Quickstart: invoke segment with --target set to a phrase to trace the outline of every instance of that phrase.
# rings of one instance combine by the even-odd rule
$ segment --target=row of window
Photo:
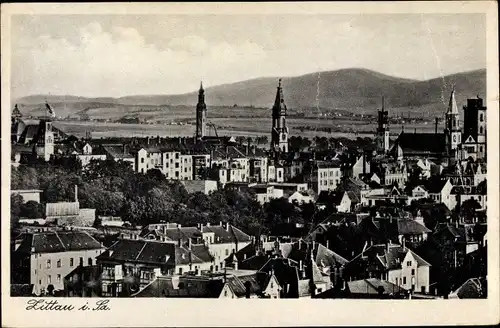
[[[52,284],[52,277],[53,276],[49,275],[47,277],[47,284]],[[59,283],[61,282],[61,274],[57,274],[56,277],[56,282]],[[39,279],[39,285],[43,284],[42,283],[42,279]]]
[[[328,173],[330,177],[336,176],[334,177],[339,177],[340,173],[339,175],[340,171],[339,170],[335,170],[335,176],[333,171],[325,172],[320,172],[320,176],[321,178],[326,177],[328,177]]]
[[[331,186],[339,184],[339,179],[335,180],[321,180],[320,183],[320,187],[321,185],[326,186],[330,185]]]
[[[46,268],[49,269],[52,267],[52,263],[50,259],[49,258],[46,262]],[[61,268],[62,266],[62,260],[60,259],[59,258],[56,262],[56,266],[57,268]],[[69,261],[69,266],[72,267],[74,266],[74,258],[70,258]],[[93,265],[93,261],[92,258],[88,258],[88,264],[89,266]],[[80,261],[83,262],[83,257],[80,257]],[[41,268],[41,263],[40,265],[40,270]]]

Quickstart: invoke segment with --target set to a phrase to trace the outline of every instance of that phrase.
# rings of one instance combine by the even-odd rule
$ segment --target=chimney
[[[223,225],[223,222],[221,220],[219,224],[222,228]]]
[[[387,253],[388,253],[390,249],[390,245],[391,243],[389,239],[386,244],[386,249]]]
[[[303,262],[301,259],[299,262],[299,269],[302,273],[303,269]]]
[[[406,251],[405,238],[403,235],[402,242],[403,251]]]
[[[439,120],[437,116],[435,119],[435,134],[439,133],[438,132],[438,124]]]
[[[192,238],[189,238],[188,241],[189,249],[192,249]]]
[[[226,225],[226,230],[228,233],[230,229],[230,225],[228,222]]]
[[[206,225],[208,227],[210,227],[210,222],[207,222]]]
[[[362,157],[363,173],[363,175],[366,175],[366,161],[365,154],[363,154]]]
[[[74,188],[75,202],[78,202],[78,186],[75,184]]]
[[[326,248],[329,249],[329,240],[327,240],[326,243]]]

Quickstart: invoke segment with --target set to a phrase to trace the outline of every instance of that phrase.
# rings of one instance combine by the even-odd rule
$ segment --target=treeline
[[[134,226],[163,222],[176,222],[186,226],[193,226],[199,223],[208,223],[217,224],[221,221],[230,223],[253,235],[272,233],[279,234],[279,229],[285,224],[291,226],[298,224],[304,224],[309,227],[312,223],[311,218],[312,205],[292,205],[285,199],[274,200],[264,206],[257,202],[252,194],[244,192],[224,190],[215,191],[208,195],[201,193],[188,193],[180,181],[174,180],[167,180],[159,170],[151,170],[144,174],[135,173],[129,163],[110,160],[105,161],[93,160],[83,171],[74,158],[47,164],[24,165],[12,169],[11,189],[42,189],[41,206],[32,211],[16,209],[15,216],[22,217],[27,215],[34,218],[43,216],[43,205],[48,202],[71,201],[75,200],[75,185],[78,185],[78,198],[81,208],[95,208],[97,215],[112,216],[120,216]],[[33,208],[35,204],[28,204]]]

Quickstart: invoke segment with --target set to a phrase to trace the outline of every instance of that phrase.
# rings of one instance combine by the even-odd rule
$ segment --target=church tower
[[[38,131],[36,138],[35,145],[37,156],[42,158],[46,161],[49,161],[51,156],[54,154],[54,133],[52,127],[52,118],[56,116],[52,108],[46,103],[46,110],[48,115],[40,120]]]
[[[376,146],[377,152],[386,154],[389,150],[389,138],[388,115],[388,111],[385,110],[384,97],[382,97],[382,109],[378,111],[378,123],[376,135]]]
[[[460,117],[455,97],[455,90],[453,89],[450,97],[448,109],[446,113],[446,126],[445,131],[446,143],[448,155],[454,155],[457,151],[458,147],[462,142],[461,138]]]
[[[289,131],[286,123],[287,109],[284,100],[282,88],[281,83],[281,79],[279,79],[275,101],[274,105],[272,109],[272,120],[271,143],[271,150],[286,153],[288,152],[288,143]]]
[[[22,118],[22,114],[18,108],[18,105],[16,104],[12,112],[11,117],[11,142],[15,144],[18,140],[24,128],[24,125],[21,119]]]
[[[206,114],[207,108],[206,108],[204,91],[202,83],[200,83],[200,87],[198,97],[198,102],[196,108],[196,139],[199,140],[205,136],[206,134]]]

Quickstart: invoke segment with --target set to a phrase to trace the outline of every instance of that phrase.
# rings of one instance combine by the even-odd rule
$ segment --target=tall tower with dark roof
[[[376,148],[379,153],[387,153],[389,150],[389,138],[388,115],[388,111],[385,110],[385,106],[384,97],[382,97],[382,108],[378,112],[378,124],[376,134]]]
[[[24,124],[21,123],[22,114],[18,108],[18,104],[15,104],[15,106],[11,114],[11,142],[15,143],[17,142],[19,137],[22,132],[22,128],[24,128]]]
[[[460,116],[457,105],[455,97],[455,90],[453,89],[451,93],[448,108],[446,114],[446,126],[445,131],[447,151],[449,155],[453,155],[457,150],[461,142],[462,134],[460,126]]]
[[[279,79],[275,101],[272,110],[272,120],[271,143],[271,150],[274,151],[288,153],[288,142],[289,132],[288,128],[286,124],[287,108],[285,104],[284,99],[283,92],[281,84],[281,79]]]
[[[207,110],[205,102],[205,96],[203,86],[201,82],[198,97],[198,102],[196,108],[196,139],[199,140],[205,136],[206,132],[206,112]]]

